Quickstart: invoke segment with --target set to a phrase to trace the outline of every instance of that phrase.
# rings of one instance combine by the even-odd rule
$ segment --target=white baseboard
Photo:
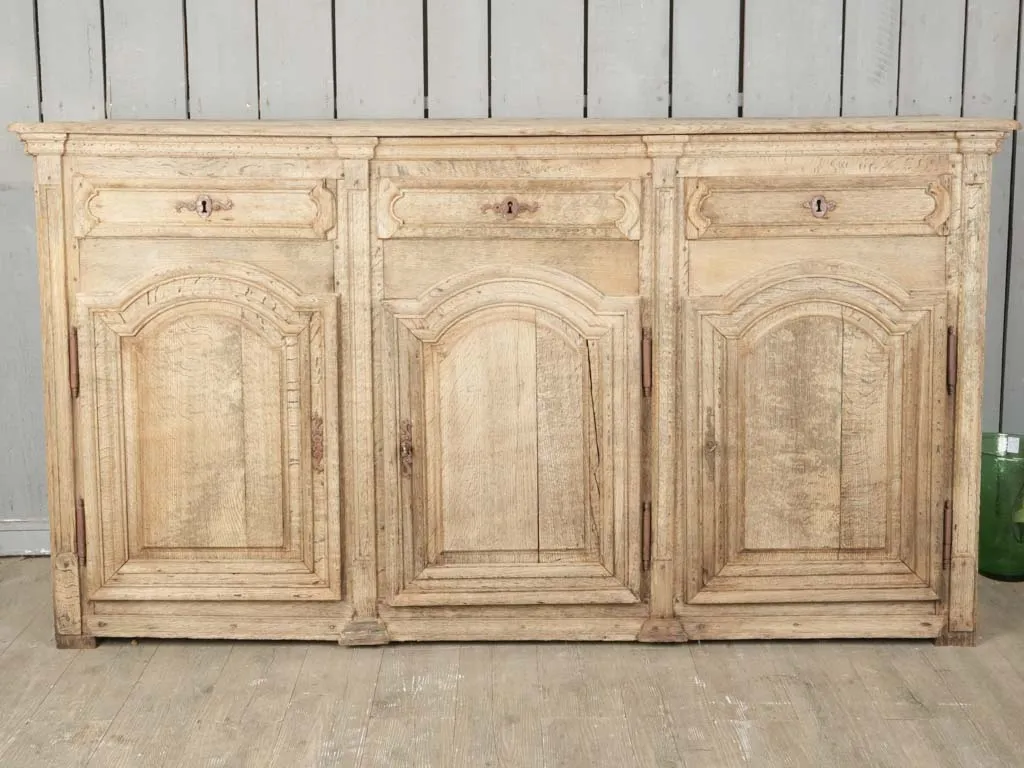
[[[35,555],[44,555],[49,554],[50,548],[49,530],[44,521],[34,520],[0,520],[0,556]]]

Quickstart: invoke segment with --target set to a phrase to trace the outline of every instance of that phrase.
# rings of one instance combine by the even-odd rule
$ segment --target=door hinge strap
[[[78,329],[75,327],[71,327],[69,335],[69,380],[72,397],[76,399],[79,395],[80,386],[79,363],[78,336]]]
[[[79,564],[84,565],[86,561],[85,511],[84,499],[78,498],[76,502],[75,514],[76,512],[75,522],[76,548]]]
[[[646,398],[651,395],[652,385],[652,340],[651,329],[647,327],[642,328],[641,361],[641,374],[643,394]]]
[[[651,511],[651,503],[647,501],[642,504],[642,567],[644,571],[649,570],[651,559],[652,528]]]
[[[952,516],[952,507],[950,501],[946,500],[944,504],[942,559],[942,570],[948,570],[951,564],[952,554],[953,525]]]
[[[952,396],[955,392],[957,381],[958,354],[957,335],[956,330],[953,326],[949,326],[947,330],[947,393]]]

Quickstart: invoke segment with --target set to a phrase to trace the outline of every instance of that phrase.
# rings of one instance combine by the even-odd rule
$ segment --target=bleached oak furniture
[[[15,125],[36,162],[55,616],[58,645],[82,647],[103,636],[339,639],[348,644],[440,639],[591,639],[661,641],[722,638],[915,637],[969,645],[974,633],[980,407],[990,161],[1011,121],[931,119],[285,123],[166,122]]]

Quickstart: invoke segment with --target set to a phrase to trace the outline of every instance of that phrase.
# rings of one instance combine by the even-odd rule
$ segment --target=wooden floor
[[[107,641],[91,652],[53,649],[46,559],[0,559],[0,766],[102,766],[288,766],[587,766],[891,766],[1024,766],[1024,586],[981,581],[981,641],[976,649],[936,648],[929,644],[864,642],[726,643],[662,647],[619,644],[448,644],[352,649],[329,644],[245,642]]]

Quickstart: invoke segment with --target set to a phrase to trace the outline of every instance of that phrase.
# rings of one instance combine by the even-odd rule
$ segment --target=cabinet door
[[[946,295],[941,291],[909,293],[877,273],[848,264],[804,264],[761,273],[725,296],[690,300],[686,316],[690,438],[686,471],[689,493],[687,602],[699,604],[843,601],[935,601],[939,566],[938,551],[944,497],[941,485],[946,408]]]
[[[340,549],[335,298],[304,295],[261,270],[236,264],[214,262],[150,275],[123,294],[79,296],[82,450],[88,539],[89,597],[98,600],[330,600],[340,598]]]
[[[395,512],[388,537],[389,603],[394,606],[535,604],[547,603],[635,603],[639,601],[639,299],[606,297],[584,282],[557,269],[489,267],[448,278],[418,299],[385,301],[385,350],[398,399],[385,407],[385,430],[395,434],[395,484],[387,486],[385,503]]]

